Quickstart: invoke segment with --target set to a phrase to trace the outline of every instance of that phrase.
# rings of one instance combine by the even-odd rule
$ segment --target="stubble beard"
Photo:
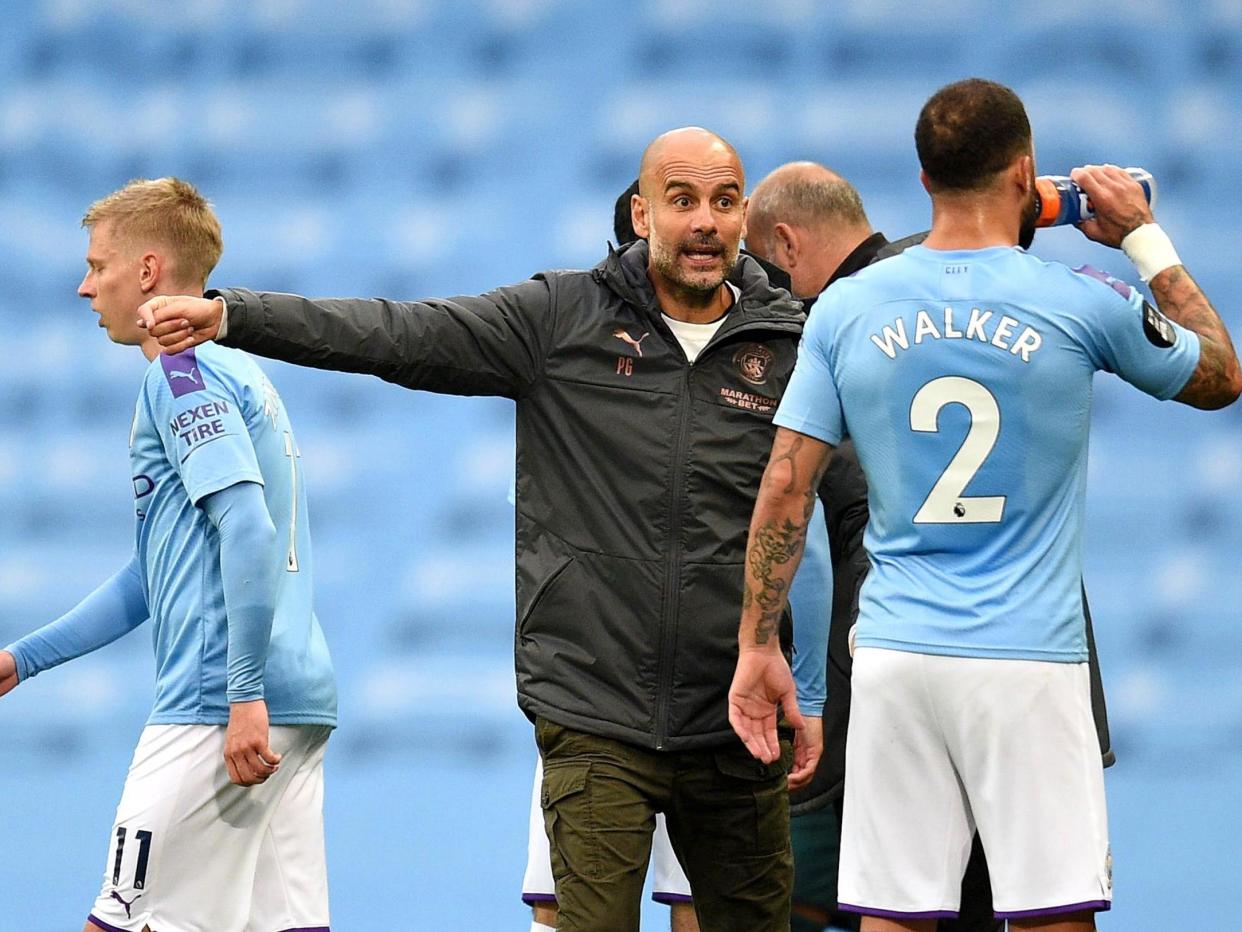
[[[652,236],[649,242],[649,253],[652,267],[683,299],[692,304],[705,304],[711,299],[733,271],[738,261],[738,247],[730,249],[718,240],[711,241],[715,245],[720,245],[723,250],[720,254],[722,262],[719,270],[686,273],[680,266],[679,259],[685,247],[694,245],[694,241],[680,242],[669,248]]]

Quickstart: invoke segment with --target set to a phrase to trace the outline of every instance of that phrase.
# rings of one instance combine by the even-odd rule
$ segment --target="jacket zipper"
[[[658,687],[656,702],[656,750],[663,750],[667,739],[668,713],[674,670],[673,657],[676,640],[680,596],[681,540],[680,536],[682,502],[691,397],[692,363],[688,362],[683,371],[677,438],[673,461],[674,470],[670,494],[669,550],[666,568],[664,612],[661,622]]]
[[[721,343],[738,334],[753,330],[770,331],[788,330],[783,321],[753,320],[727,330],[723,326],[704,347],[693,363],[688,362],[683,370],[682,395],[679,405],[679,416],[670,499],[669,549],[666,567],[664,611],[661,620],[658,663],[658,690],[656,700],[656,750],[664,750],[668,735],[668,713],[674,674],[673,656],[676,642],[680,595],[682,501],[689,431],[689,414],[692,404],[691,383],[694,366]],[[679,349],[681,344],[674,339],[674,343]]]

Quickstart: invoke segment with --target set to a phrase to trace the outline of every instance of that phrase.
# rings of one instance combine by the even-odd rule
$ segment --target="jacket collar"
[[[883,233],[876,232],[864,240],[849,253],[836,269],[824,287],[821,292],[838,280],[853,274],[871,263],[879,253],[889,242]]]

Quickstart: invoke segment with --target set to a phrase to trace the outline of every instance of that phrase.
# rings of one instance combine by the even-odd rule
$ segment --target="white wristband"
[[[1157,223],[1150,223],[1141,225],[1124,237],[1120,245],[1122,250],[1134,265],[1142,281],[1148,282],[1161,272],[1171,267],[1182,263],[1169,237]]]
[[[228,322],[228,310],[227,303],[223,297],[217,296],[214,300],[219,302],[221,306],[221,317],[219,327],[215,339],[218,341],[222,340],[227,336]]]

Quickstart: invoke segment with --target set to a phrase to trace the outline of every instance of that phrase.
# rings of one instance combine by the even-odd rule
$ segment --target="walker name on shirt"
[[[888,359],[895,359],[899,351],[906,350],[925,341],[949,339],[975,341],[1010,353],[1029,364],[1031,355],[1041,347],[1043,339],[1039,332],[1016,319],[989,309],[972,308],[968,311],[945,306],[940,313],[921,309],[915,314],[912,333],[904,317],[898,318],[890,325],[884,325],[880,333],[870,334],[870,340]]]
[[[169,422],[170,431],[184,444],[187,452],[207,441],[231,433],[226,427],[222,418],[228,415],[230,410],[228,403],[223,401],[212,401],[194,407],[180,413]]]

